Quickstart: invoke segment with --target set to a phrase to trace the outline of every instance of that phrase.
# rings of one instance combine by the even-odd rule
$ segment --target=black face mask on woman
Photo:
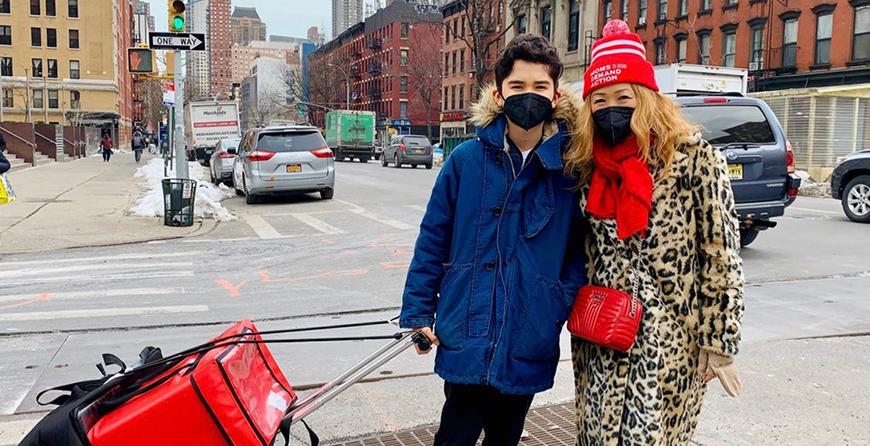
[[[634,108],[614,106],[601,109],[593,113],[593,118],[597,132],[609,145],[614,146],[620,143],[630,135],[632,131],[630,126]]]
[[[547,120],[552,116],[553,110],[552,102],[549,98],[532,92],[509,96],[505,100],[504,111],[509,120],[526,131],[542,123]]]

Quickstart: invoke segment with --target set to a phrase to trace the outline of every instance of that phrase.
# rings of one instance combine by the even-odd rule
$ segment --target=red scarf
[[[647,230],[653,190],[653,179],[640,155],[635,135],[631,135],[618,145],[611,147],[597,138],[593,141],[593,155],[595,166],[591,179],[586,212],[599,219],[616,219],[618,236],[624,240],[635,234],[645,235]]]

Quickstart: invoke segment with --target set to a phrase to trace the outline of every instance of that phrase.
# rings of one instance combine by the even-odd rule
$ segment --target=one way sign
[[[205,51],[205,34],[201,33],[181,33],[159,32],[153,32],[149,34],[149,46],[151,49],[168,50],[180,50],[201,51]]]

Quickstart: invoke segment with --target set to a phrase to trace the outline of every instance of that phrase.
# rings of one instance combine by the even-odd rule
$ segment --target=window
[[[444,33],[445,40],[445,44],[449,43],[451,34],[449,28],[449,26]]]
[[[701,0],[701,11],[710,11],[712,8],[712,0]]]
[[[76,109],[80,108],[80,103],[81,99],[80,96],[81,96],[79,91],[72,90],[71,92],[70,90],[70,100],[71,108]]]
[[[666,21],[667,19],[667,12],[668,4],[667,0],[659,0],[658,9],[658,20],[661,21]]]
[[[524,15],[521,15],[517,16],[516,21],[517,34],[523,34],[527,32],[527,17]]]
[[[401,76],[400,79],[400,92],[403,93],[407,93],[408,91],[408,76]]]
[[[46,41],[47,47],[52,48],[57,48],[57,29],[47,28],[46,31]]]
[[[400,65],[402,66],[406,66],[408,65],[409,53],[407,49],[404,49],[400,50]]]
[[[646,18],[648,10],[648,0],[639,0],[639,6],[638,25],[646,25]]]
[[[449,74],[449,63],[450,59],[449,58],[449,54],[445,54],[444,57],[444,76],[450,75]]]
[[[568,36],[568,51],[576,51],[579,46],[579,13],[580,9],[579,4],[579,0],[569,0],[569,13]]]
[[[680,17],[687,16],[688,12],[688,0],[679,0],[678,7],[678,11],[677,16]]]
[[[12,45],[12,30],[11,26],[5,25],[0,26],[0,44],[7,45]]]
[[[448,105],[449,105],[448,100],[449,92],[449,88],[445,86],[444,88],[443,99],[443,105],[442,110],[446,111],[449,110]]]
[[[832,13],[826,13],[817,16],[817,23],[815,49],[815,64],[830,64],[830,56],[832,29]]]
[[[32,99],[33,107],[36,108],[42,108],[44,107],[43,98],[43,91],[41,90],[33,90]]]
[[[722,65],[726,67],[735,67],[736,41],[736,29],[730,29],[727,31],[723,31],[723,48]]]
[[[70,63],[70,78],[73,79],[80,79],[80,62],[77,60],[71,60]]]
[[[465,49],[461,49],[460,54],[460,74],[465,73],[465,58],[466,60],[465,53]]]
[[[40,10],[40,4],[41,0],[30,0],[30,11],[31,15],[40,15],[41,11]]]
[[[703,130],[702,135],[707,142],[714,145],[722,145],[732,143],[770,144],[776,140],[769,121],[760,107],[753,105],[732,105],[728,107],[728,113],[722,113],[722,108],[714,105],[691,106],[682,108],[683,113],[689,121],[700,126]]]
[[[604,4],[603,13],[604,13],[603,20],[605,23],[608,21],[612,18],[613,10],[612,0],[604,0]]]
[[[406,102],[400,102],[400,118],[403,119],[407,119],[408,117],[408,103]]]
[[[79,16],[78,9],[78,0],[68,0],[68,16],[71,18],[76,18]]]
[[[665,43],[663,39],[657,39],[655,42],[656,57],[655,62],[656,65],[660,65],[665,64],[666,55],[665,52],[666,52]]]
[[[3,106],[6,107],[10,107],[8,108],[14,107],[14,95],[12,90],[7,88],[3,90]]]
[[[550,39],[551,35],[551,28],[552,10],[550,6],[546,6],[541,8],[540,13],[541,21],[540,25],[541,33],[545,38]]]
[[[757,25],[752,28],[750,38],[750,46],[751,50],[750,57],[750,71],[760,70],[763,68],[764,40],[764,25]]]
[[[58,78],[58,64],[56,59],[47,59],[47,78]]]
[[[43,77],[42,59],[32,59],[32,77]]]
[[[401,38],[407,39],[409,36],[409,25],[407,22],[403,22],[400,26],[400,33]]]
[[[797,36],[798,20],[796,17],[784,20],[783,27],[782,64],[783,67],[793,67],[796,65],[797,47]]]
[[[13,62],[11,57],[2,57],[0,60],[0,75],[5,76],[12,76],[12,72]]]
[[[459,21],[458,19],[454,19],[453,24],[453,32],[454,36],[459,34],[458,31],[458,25]]]
[[[460,110],[464,110],[465,106],[465,85],[460,85],[459,88],[459,108]]]
[[[870,5],[866,5],[855,8],[855,18],[852,60],[866,60],[870,59]]]
[[[11,0],[0,0],[0,13],[9,14],[11,13],[11,8],[10,4]]]
[[[710,65],[711,34],[708,32],[701,34],[699,34],[699,47],[700,63],[703,65]]]
[[[452,85],[454,86],[451,86],[451,96],[450,109],[455,111],[456,107],[456,93],[457,93],[456,89],[456,85]]]
[[[450,54],[452,54],[452,74],[456,75],[458,66],[457,57],[457,53],[458,52],[454,51]]]
[[[687,54],[687,35],[681,35],[676,37],[677,47],[677,63],[685,63],[687,62],[686,58]]]
[[[69,33],[69,46],[71,49],[75,49],[79,48],[79,31],[77,30],[70,30]]]
[[[59,91],[57,90],[48,90],[48,105],[50,109],[55,109],[59,108]]]
[[[621,3],[621,20],[628,22],[629,8],[629,0],[622,0]]]
[[[45,0],[46,16],[50,16],[53,17],[57,15],[56,12],[56,0]]]
[[[466,17],[464,16],[462,16],[461,21],[461,26],[460,35],[463,37],[467,36],[466,35]]]
[[[39,47],[42,45],[41,34],[41,28],[36,27],[32,27],[31,30],[31,45],[35,47]]]

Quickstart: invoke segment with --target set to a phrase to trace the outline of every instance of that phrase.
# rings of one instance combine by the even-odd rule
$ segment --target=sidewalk
[[[19,199],[10,204],[0,206],[0,254],[52,250],[78,247],[114,245],[197,235],[210,231],[215,225],[214,220],[197,220],[192,227],[182,228],[165,227],[158,218],[140,218],[127,216],[127,212],[143,192],[142,180],[134,177],[137,167],[132,154],[116,152],[109,163],[103,163],[100,156],[92,156],[76,161],[57,163],[12,172],[8,175]],[[146,154],[143,158],[143,164],[152,157]]]

